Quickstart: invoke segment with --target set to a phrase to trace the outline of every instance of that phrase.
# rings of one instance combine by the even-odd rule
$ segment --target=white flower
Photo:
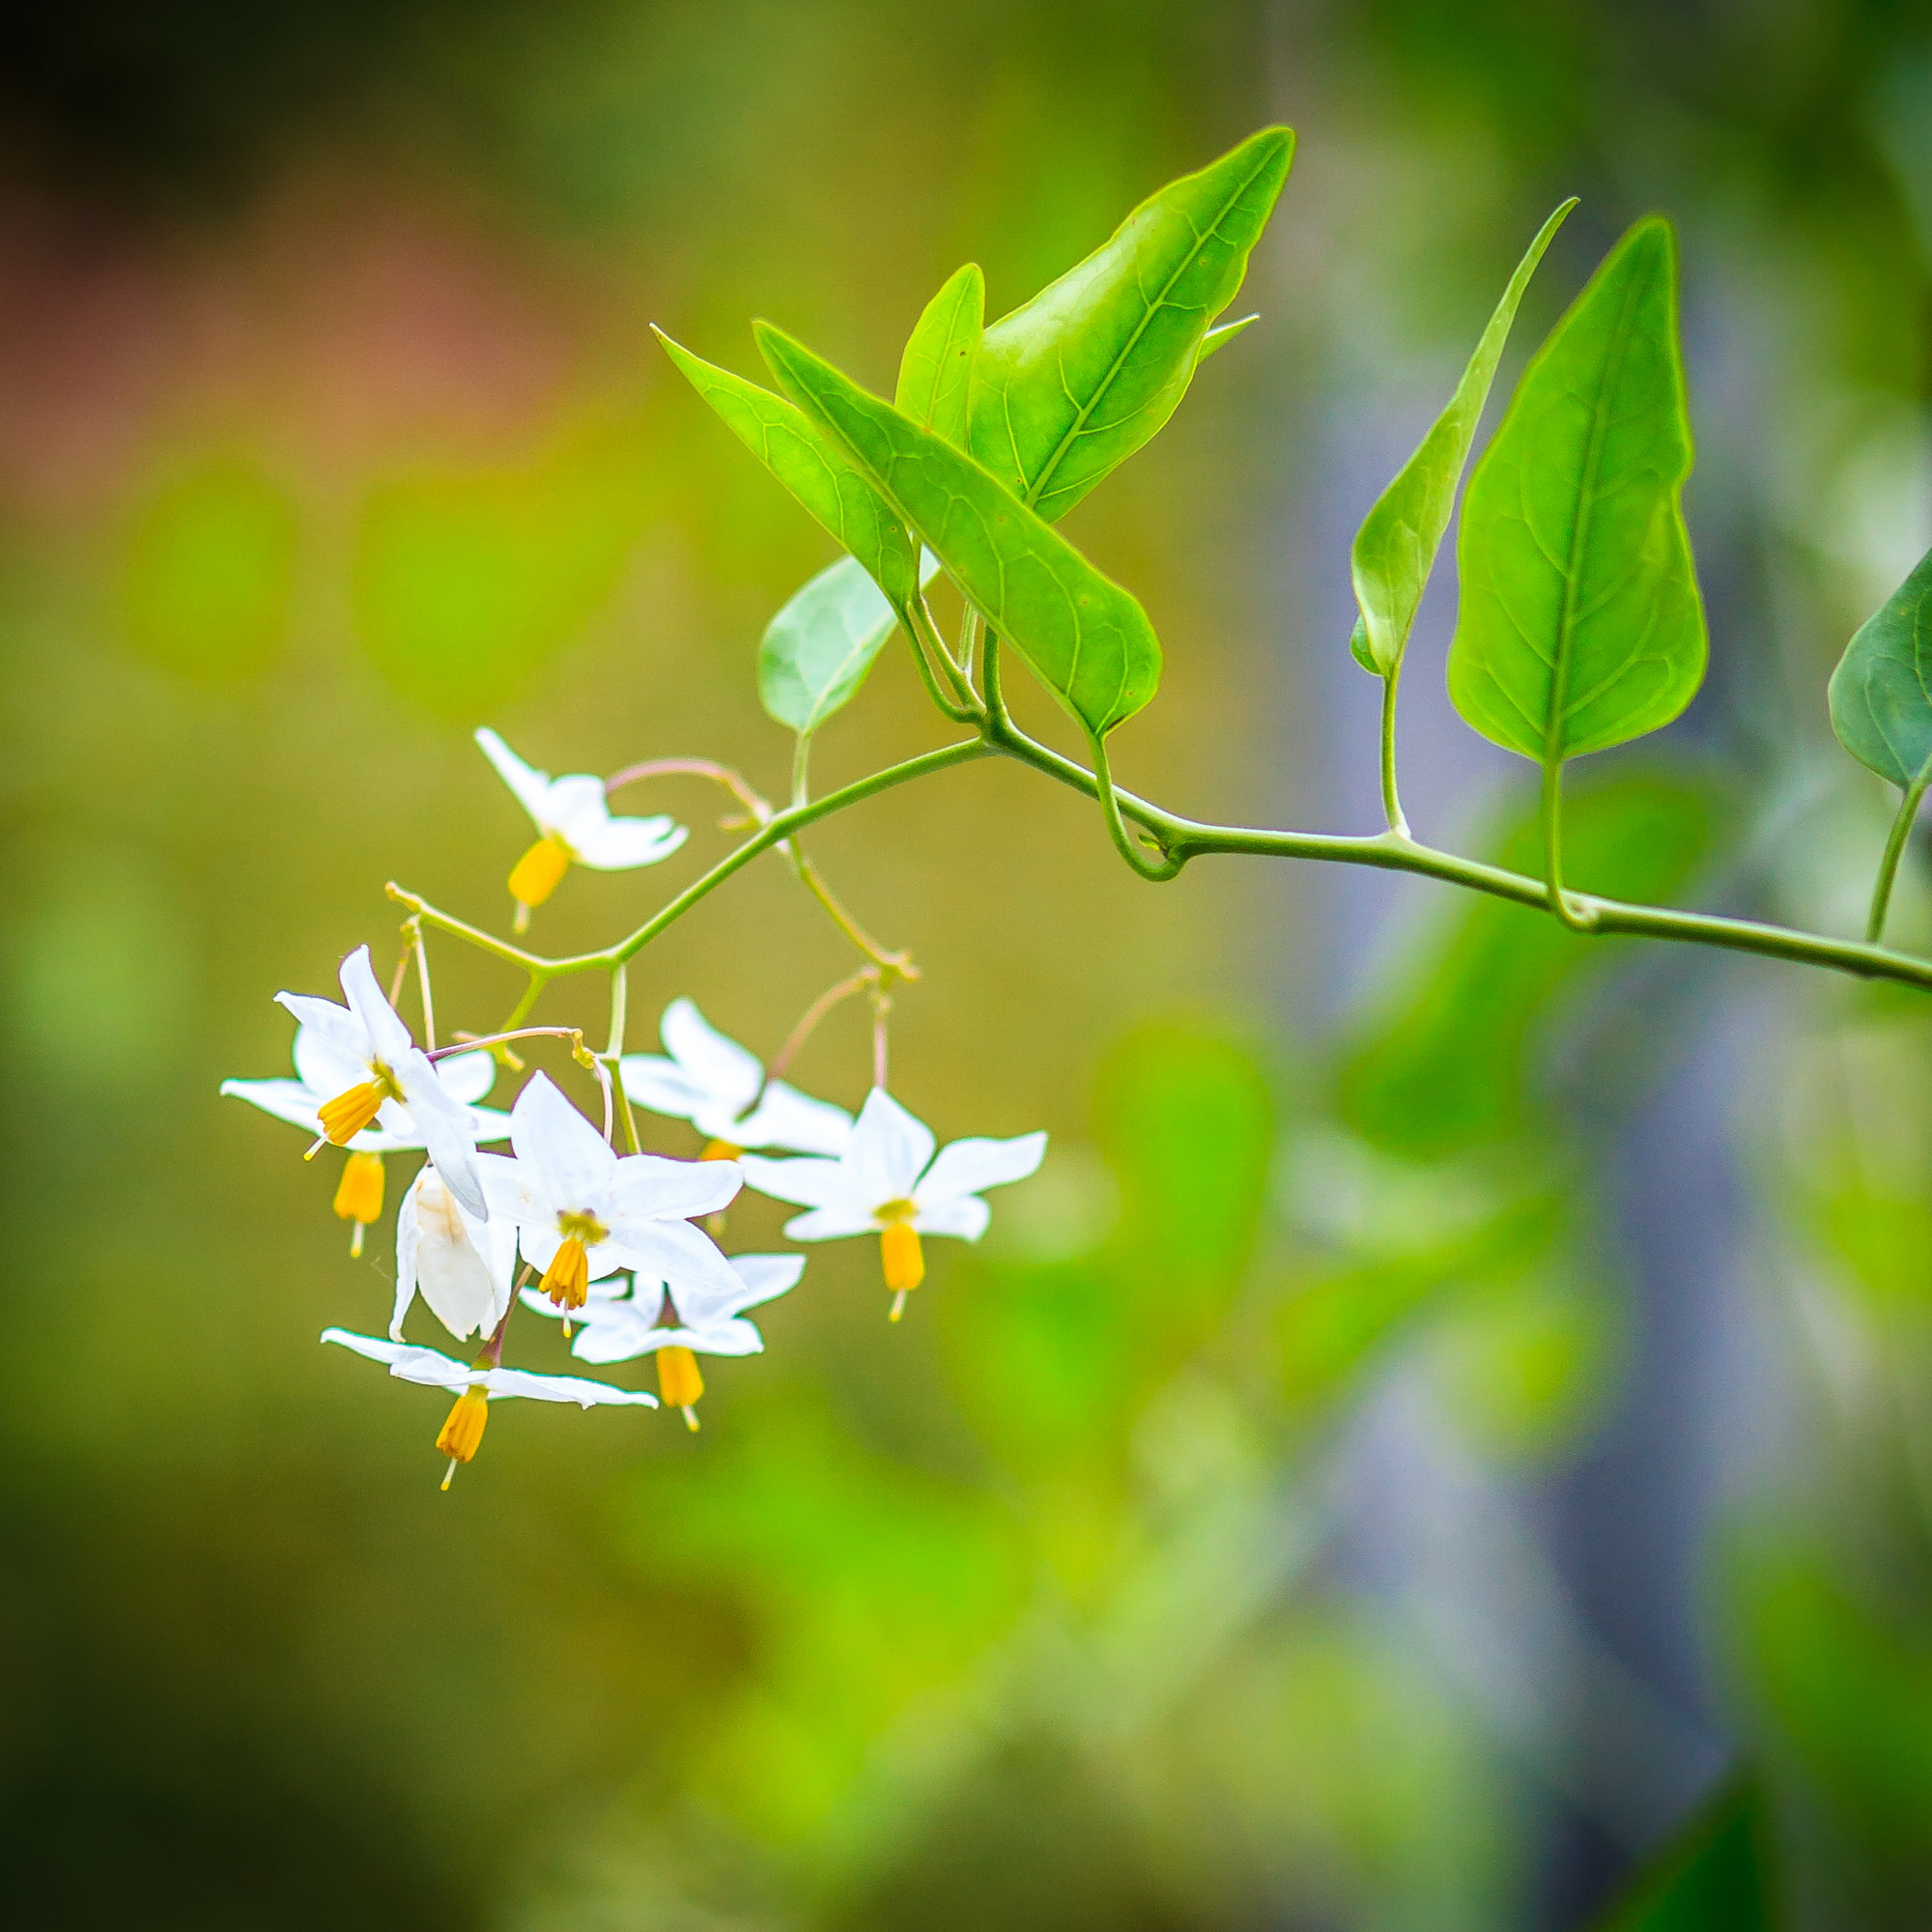
[[[558,1403],[573,1402],[582,1408],[605,1405],[658,1406],[657,1398],[647,1392],[624,1390],[587,1378],[543,1375],[488,1364],[465,1364],[427,1348],[358,1335],[332,1326],[322,1333],[322,1342],[338,1344],[362,1356],[388,1364],[390,1376],[417,1384],[461,1392],[437,1438],[438,1451],[450,1459],[441,1486],[446,1491],[458,1463],[471,1461],[483,1435],[489,1401],[520,1397]]]
[[[543,1073],[526,1084],[513,1106],[511,1135],[517,1157],[479,1156],[484,1184],[496,1210],[517,1227],[524,1260],[543,1271],[542,1290],[562,1307],[582,1307],[591,1279],[628,1268],[668,1279],[679,1286],[729,1295],[739,1285],[721,1251],[686,1218],[721,1209],[737,1194],[743,1178],[735,1161],[681,1161],[642,1154],[619,1157]]]
[[[311,1064],[302,1070],[302,1084],[331,1094],[317,1108],[317,1126],[329,1143],[343,1147],[375,1122],[389,1136],[415,1135],[458,1200],[480,1220],[489,1218],[476,1171],[476,1132],[469,1108],[452,1094],[378,987],[365,945],[343,961],[339,974],[348,1008],[315,997],[280,992],[275,997],[315,1038],[304,1051]]]
[[[397,1216],[397,1289],[388,1335],[400,1343],[407,1313],[417,1292],[442,1325],[459,1341],[493,1334],[509,1307],[517,1256],[517,1229],[502,1216],[485,1225],[468,1214],[440,1179],[433,1166],[425,1165],[405,1196]]]
[[[576,774],[554,779],[522,761],[493,729],[477,728],[474,739],[534,822],[540,837],[514,867],[507,883],[518,907],[517,930],[526,928],[529,909],[546,901],[573,861],[595,870],[622,870],[657,863],[674,853],[687,838],[687,829],[666,816],[614,818],[609,810],[604,781],[592,775]]]
[[[628,1293],[622,1282],[593,1284],[579,1318],[582,1323],[572,1344],[573,1355],[602,1366],[656,1352],[661,1392],[667,1405],[682,1408],[691,1429],[697,1428],[695,1406],[705,1387],[693,1351],[734,1357],[763,1351],[762,1337],[742,1311],[781,1295],[797,1283],[806,1262],[796,1255],[748,1255],[730,1258],[730,1267],[740,1280],[737,1292],[721,1297],[706,1289],[680,1289],[670,1297],[666,1282],[639,1277]],[[522,1298],[526,1306],[545,1315],[561,1314],[540,1291],[525,1289]]]
[[[762,1066],[753,1054],[710,1026],[692,999],[680,997],[665,1009],[660,1035],[668,1057],[641,1054],[626,1055],[619,1064],[625,1091],[633,1100],[661,1114],[689,1120],[723,1151],[777,1147],[805,1153],[836,1155],[843,1151],[852,1131],[852,1118],[843,1108],[807,1096],[781,1080],[766,1080]]]
[[[787,1237],[810,1241],[878,1233],[886,1284],[895,1293],[892,1320],[902,1312],[905,1295],[924,1278],[921,1235],[938,1235],[977,1240],[987,1227],[990,1210],[979,1195],[983,1189],[1027,1178],[1038,1168],[1047,1141],[1043,1131],[1006,1140],[968,1138],[952,1143],[935,1156],[933,1133],[877,1087],[869,1094],[845,1150],[838,1158],[769,1159],[748,1153],[740,1162],[748,1181],[762,1192],[810,1208],[784,1225]]]

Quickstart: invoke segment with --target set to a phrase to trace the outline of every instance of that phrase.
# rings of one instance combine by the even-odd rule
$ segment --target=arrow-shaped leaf
[[[866,570],[850,555],[838,559],[811,579],[774,615],[761,639],[758,662],[759,696],[769,716],[802,735],[809,735],[853,697],[900,621]],[[937,560],[928,553],[922,559],[922,582],[937,573]]]
[[[1414,620],[1453,511],[1456,493],[1520,300],[1550,240],[1577,201],[1572,197],[1550,214],[1521,258],[1490,320],[1451,399],[1411,457],[1379,497],[1356,535],[1351,555],[1354,589],[1361,614],[1351,647],[1364,668],[1385,678],[1398,671]]]
[[[1160,429],[1186,392],[1212,320],[1233,298],[1289,172],[1293,150],[1293,130],[1275,127],[1259,132],[1207,168],[1164,186],[1135,210],[1102,247],[984,332],[974,389],[969,448],[980,464],[1051,523]]]
[[[1098,738],[1149,702],[1158,683],[1161,651],[1138,600],[1105,576],[980,467],[771,326],[759,323],[754,332],[777,381],[923,540],[995,633],[1009,641],[1087,731]]]
[[[918,568],[915,548],[900,520],[864,477],[791,403],[686,351],[661,330],[654,330],[667,352],[702,398],[831,535],[865,567],[896,613],[904,611],[917,593]]]
[[[1458,543],[1463,600],[1448,668],[1450,694],[1464,720],[1494,742],[1548,765],[1659,729],[1682,711],[1700,683],[1707,656],[1705,622],[1679,497],[1692,458],[1678,344],[1674,245],[1668,223],[1655,217],[1636,223],[1612,252],[1528,366],[1494,440],[1470,478]]]
[[[926,306],[903,349],[895,404],[906,416],[956,446],[965,446],[969,398],[982,333],[984,302],[983,275],[978,266],[970,263],[955,272]]]
[[[1895,592],[1854,635],[1829,683],[1831,720],[1839,741],[1854,757],[1889,781],[1907,790],[1919,781],[1932,762],[1932,553],[1926,554]]]

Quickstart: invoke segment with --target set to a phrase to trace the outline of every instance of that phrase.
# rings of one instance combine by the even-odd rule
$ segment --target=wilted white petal
[[[405,1197],[398,1217],[398,1278],[396,1312],[389,1333],[398,1340],[412,1287],[419,1293],[437,1318],[458,1341],[493,1332],[508,1303],[514,1252],[485,1225],[469,1220],[434,1167],[425,1166]]]

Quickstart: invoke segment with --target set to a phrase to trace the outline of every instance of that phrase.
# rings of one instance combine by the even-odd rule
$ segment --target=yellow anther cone
[[[528,908],[540,905],[550,897],[567,870],[571,860],[570,849],[554,835],[548,835],[531,845],[521,857],[508,877],[508,891],[521,907]]]
[[[541,1280],[540,1289],[556,1306],[572,1309],[583,1307],[587,1299],[588,1273],[586,1249],[582,1240],[574,1236],[564,1238]]]
[[[661,1395],[666,1406],[684,1408],[688,1425],[695,1430],[698,1425],[693,1409],[703,1394],[704,1383],[694,1353],[689,1348],[672,1345],[657,1350],[657,1368]]]
[[[470,1462],[480,1444],[487,1421],[487,1397],[481,1389],[472,1387],[458,1398],[437,1438],[437,1450],[450,1459],[450,1467],[440,1487],[447,1491],[456,1464]]]
[[[339,1218],[364,1224],[375,1222],[382,1214],[384,1196],[384,1168],[381,1155],[360,1151],[349,1154],[333,1202],[333,1210]]]
[[[376,1120],[384,1098],[382,1091],[374,1082],[365,1082],[348,1090],[323,1104],[317,1112],[325,1137],[332,1145],[343,1146]]]
[[[742,1147],[721,1139],[711,1139],[697,1157],[702,1161],[724,1160],[737,1160],[745,1151]]]
[[[886,1287],[895,1293],[902,1293],[918,1288],[923,1278],[924,1268],[921,1239],[916,1230],[908,1222],[895,1221],[884,1228],[881,1234],[881,1257]]]

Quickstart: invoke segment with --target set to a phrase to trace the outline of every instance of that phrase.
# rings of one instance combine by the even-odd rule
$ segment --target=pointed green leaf
[[[1456,493],[1521,295],[1554,234],[1577,202],[1572,197],[1550,214],[1521,258],[1490,320],[1451,399],[1409,460],[1377,501],[1357,533],[1351,554],[1354,590],[1362,615],[1350,646],[1358,662],[1384,678],[1398,671],[1414,620],[1453,511]]]
[[[878,654],[898,627],[898,618],[865,569],[850,555],[840,558],[810,580],[774,616],[761,639],[758,661],[759,695],[767,714],[801,735],[809,735],[857,694]],[[937,560],[927,552],[921,560],[922,583],[937,573]]]
[[[726,424],[830,534],[865,567],[894,609],[902,611],[917,590],[916,550],[903,526],[875,490],[790,402],[698,357],[654,328],[674,363]]]
[[[1209,329],[1203,338],[1195,358],[1196,367],[1259,320],[1259,313],[1251,313],[1233,322],[1217,326]]]
[[[923,312],[902,355],[895,398],[896,407],[914,421],[959,448],[965,445],[970,390],[983,328],[984,288],[982,273],[977,264],[968,264],[952,276]]]
[[[1100,249],[985,331],[973,394],[970,450],[976,459],[1044,519],[1054,522],[1161,428],[1186,391],[1213,317],[1232,300],[1288,174],[1294,145],[1292,129],[1271,127],[1208,167],[1165,186],[1134,211]]]
[[[1737,1778],[1702,1807],[1684,1832],[1666,1845],[1638,1881],[1635,1889],[1599,1921],[1599,1932],[1769,1932],[1776,1921],[1773,1907],[1774,1890],[1765,1849],[1761,1801],[1750,1781]]]
[[[1465,721],[1491,740],[1545,764],[1612,746],[1660,727],[1681,713],[1701,681],[1707,649],[1704,616],[1679,497],[1692,459],[1678,345],[1674,243],[1668,223],[1654,217],[1637,223],[1611,253],[1524,372],[1502,425],[1470,480],[1458,543],[1463,600],[1448,670],[1450,694]]]
[[[1097,739],[1146,704],[1159,683],[1159,645],[1142,607],[976,464],[769,325],[758,324],[755,334],[773,374],[933,552],[992,630],[1008,641],[1083,726]]]
[[[1893,595],[1855,634],[1829,682],[1831,723],[1841,744],[1859,761],[1901,788],[1910,788],[1923,775],[1932,756],[1932,552],[1928,552]]]

